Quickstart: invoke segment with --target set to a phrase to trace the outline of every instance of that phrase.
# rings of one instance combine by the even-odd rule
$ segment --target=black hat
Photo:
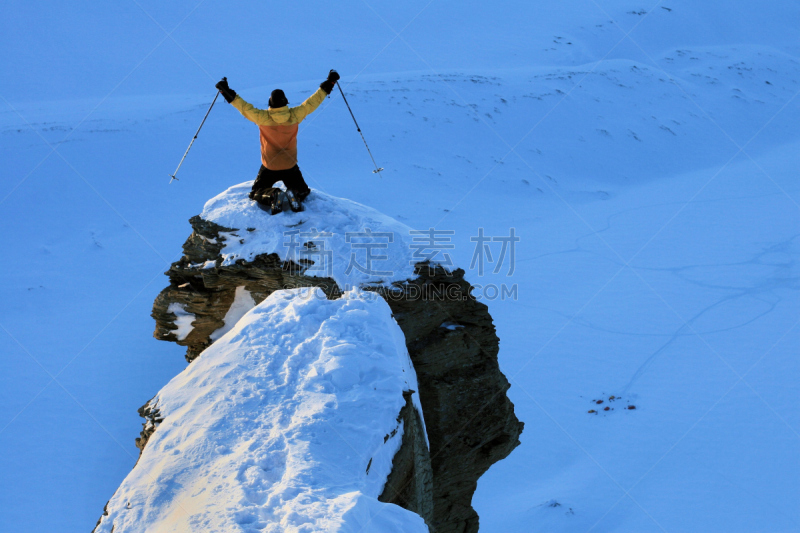
[[[269,100],[269,107],[273,108],[277,108],[282,107],[288,105],[288,101],[284,93],[281,89],[277,89],[272,91],[271,96]]]

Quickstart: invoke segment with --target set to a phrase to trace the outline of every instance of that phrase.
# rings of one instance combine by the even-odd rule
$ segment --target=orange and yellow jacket
[[[238,95],[231,103],[244,117],[258,125],[260,130],[262,165],[271,170],[282,170],[294,167],[297,163],[297,142],[298,124],[318,107],[328,94],[321,88],[297,107],[284,106],[279,108],[257,109],[251,104],[245,101]]]

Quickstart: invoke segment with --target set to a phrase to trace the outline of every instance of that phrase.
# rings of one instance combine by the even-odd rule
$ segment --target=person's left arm
[[[336,70],[331,70],[326,80],[320,86],[320,88],[300,105],[291,109],[293,117],[297,123],[301,122],[304,118],[318,108],[321,103],[332,91],[335,83],[340,77]]]

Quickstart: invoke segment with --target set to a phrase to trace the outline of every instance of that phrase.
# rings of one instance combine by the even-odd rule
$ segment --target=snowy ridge
[[[422,246],[415,243],[411,228],[371,208],[350,200],[334,197],[316,190],[303,202],[304,211],[298,213],[284,212],[274,216],[268,215],[248,197],[253,182],[249,181],[229,188],[206,203],[201,214],[202,219],[239,231],[221,234],[225,239],[222,251],[223,265],[229,265],[240,259],[251,260],[258,255],[276,253],[284,259],[300,260],[305,258],[315,262],[304,274],[315,277],[332,277],[342,289],[368,283],[382,284],[414,278],[414,264],[424,259],[423,255],[413,253]],[[310,251],[303,246],[308,241],[315,242],[316,248]],[[377,245],[371,250],[366,250],[370,245]],[[367,254],[375,259],[369,262]],[[206,266],[215,266],[210,260]]]
[[[378,502],[403,433],[397,421],[405,390],[417,390],[416,375],[405,347],[404,338],[385,301],[375,294],[354,290],[335,300],[327,300],[319,288],[278,291],[249,312],[187,368],[167,384],[154,399],[164,419],[147,444],[138,463],[110,501],[97,532],[110,533],[173,531],[233,532],[335,532],[379,531],[396,532],[428,531],[421,517],[396,505]],[[417,393],[413,401],[420,410]]]

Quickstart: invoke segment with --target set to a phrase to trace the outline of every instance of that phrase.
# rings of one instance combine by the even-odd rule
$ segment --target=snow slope
[[[181,348],[152,339],[151,305],[190,230],[186,221],[222,190],[255,177],[259,165],[258,132],[235,111],[218,101],[174,184],[166,184],[213,97],[213,85],[222,75],[253,104],[265,106],[271,90],[280,85],[294,104],[310,95],[330,67],[339,68],[350,104],[377,160],[387,170],[378,177],[338,93],[303,123],[299,137],[300,167],[314,189],[369,206],[412,227],[455,230],[453,261],[469,267],[479,226],[489,235],[520,234],[514,275],[466,272],[472,283],[518,283],[519,299],[486,299],[501,337],[500,365],[512,383],[509,393],[526,428],[520,448],[482,477],[474,501],[485,532],[783,532],[800,530],[800,395],[798,251],[800,124],[800,6],[796,2],[581,0],[527,2],[384,1],[320,3],[312,13],[303,3],[246,3],[240,8],[181,0],[113,4],[10,3],[3,18],[0,93],[0,222],[6,254],[0,288],[0,530],[85,532],[136,461],[133,439],[141,427],[134,411],[185,367]],[[592,400],[621,394],[638,409],[591,415]],[[265,24],[282,18],[303,24]]]
[[[357,532],[361,530],[395,532],[428,531],[421,517],[398,506],[377,502],[404,434],[396,416],[404,405],[403,390],[417,390],[416,376],[407,352],[404,337],[384,300],[373,294],[352,290],[336,301],[326,300],[322,290],[297,289],[276,292],[240,319],[238,323],[160,391],[153,401],[163,419],[136,465],[111,500],[98,532],[114,533],[175,531],[234,532]]]

